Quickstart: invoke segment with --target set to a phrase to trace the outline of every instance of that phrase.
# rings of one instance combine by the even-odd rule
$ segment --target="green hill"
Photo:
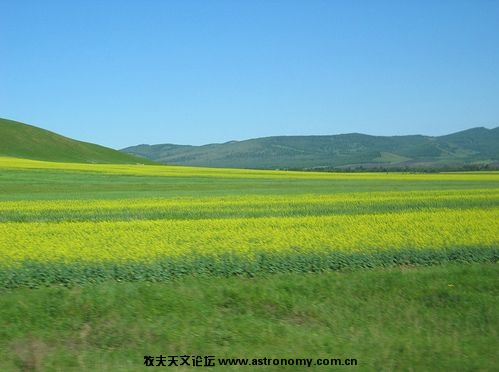
[[[419,135],[385,137],[353,133],[349,134],[322,136],[291,136],[269,137],[200,146],[175,145],[171,144],[149,145],[140,145],[126,148],[120,151],[164,163],[183,165],[217,167],[272,169],[314,169],[318,170],[373,169],[495,169],[499,168],[499,127],[494,129],[476,128],[444,136],[434,137]]]
[[[10,120],[0,118],[0,156],[6,156],[39,160],[66,162],[97,163],[128,163],[132,164],[137,163],[145,163],[150,164],[154,162],[98,145],[71,139],[43,129],[33,126]]]

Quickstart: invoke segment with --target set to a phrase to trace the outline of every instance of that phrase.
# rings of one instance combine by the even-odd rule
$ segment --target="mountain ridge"
[[[476,127],[441,136],[412,135],[380,136],[358,133],[349,133],[333,135],[279,136],[262,137],[238,141],[233,140],[222,143],[215,143],[198,146],[192,145],[164,144],[149,145],[145,144],[128,147],[119,151],[91,143],[75,140],[35,126],[11,120],[0,118],[0,155],[38,160],[69,162],[129,164],[141,163],[233,168],[314,170],[346,171],[353,170],[466,170],[499,169],[499,127],[494,128]]]
[[[491,129],[483,127],[475,127],[469,129],[441,136],[412,135],[378,136],[359,133],[351,133],[332,135],[274,136],[196,146],[192,145],[180,145],[168,143],[151,145],[143,144],[122,149],[120,151],[163,163],[181,165],[238,168],[274,169],[350,170],[357,169],[424,169],[499,168],[499,127]]]

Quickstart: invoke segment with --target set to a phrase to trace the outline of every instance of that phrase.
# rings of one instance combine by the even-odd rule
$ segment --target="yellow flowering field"
[[[255,252],[265,251],[276,252],[298,250],[307,252],[331,250],[362,252],[407,248],[436,248],[440,249],[462,247],[499,247],[499,207],[488,210],[448,210],[375,214],[290,217],[237,218],[221,219],[111,221],[3,223],[0,238],[1,256],[3,262],[14,262],[29,259],[45,261],[61,259],[66,261],[77,260],[101,261],[152,260],[163,257],[190,255],[219,255],[229,253],[251,258]]]
[[[70,164],[0,159],[0,167],[4,191],[0,204],[0,266],[14,270],[28,263],[53,264],[123,265],[138,263],[146,266],[157,262],[182,264],[196,261],[187,270],[212,270],[212,265],[224,265],[228,258],[248,263],[262,262],[262,254],[267,261],[262,265],[273,270],[272,257],[280,257],[281,266],[293,261],[293,269],[308,271],[311,265],[318,265],[322,268],[333,267],[340,254],[347,261],[370,256],[361,265],[371,266],[382,258],[383,264],[401,261],[431,263],[434,255],[442,255],[437,259],[497,260],[499,245],[499,174],[346,174],[208,169],[181,167]],[[25,186],[27,179],[38,180],[41,186]]]

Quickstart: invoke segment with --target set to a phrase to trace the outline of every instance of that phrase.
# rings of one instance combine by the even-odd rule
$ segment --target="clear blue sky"
[[[143,143],[202,144],[274,135],[334,134],[356,132],[378,135],[422,134],[439,135],[476,126],[499,127],[499,0],[370,1],[214,0],[73,0],[0,0],[0,116],[39,126],[70,137],[117,148]]]

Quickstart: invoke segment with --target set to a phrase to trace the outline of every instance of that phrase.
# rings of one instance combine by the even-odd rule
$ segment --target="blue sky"
[[[144,143],[202,144],[277,135],[334,134],[356,132],[378,135],[424,134],[439,135],[478,126],[499,127],[499,1],[459,0],[418,1],[250,0],[160,0],[110,1],[0,0],[0,116],[39,126],[70,137],[115,148]]]

